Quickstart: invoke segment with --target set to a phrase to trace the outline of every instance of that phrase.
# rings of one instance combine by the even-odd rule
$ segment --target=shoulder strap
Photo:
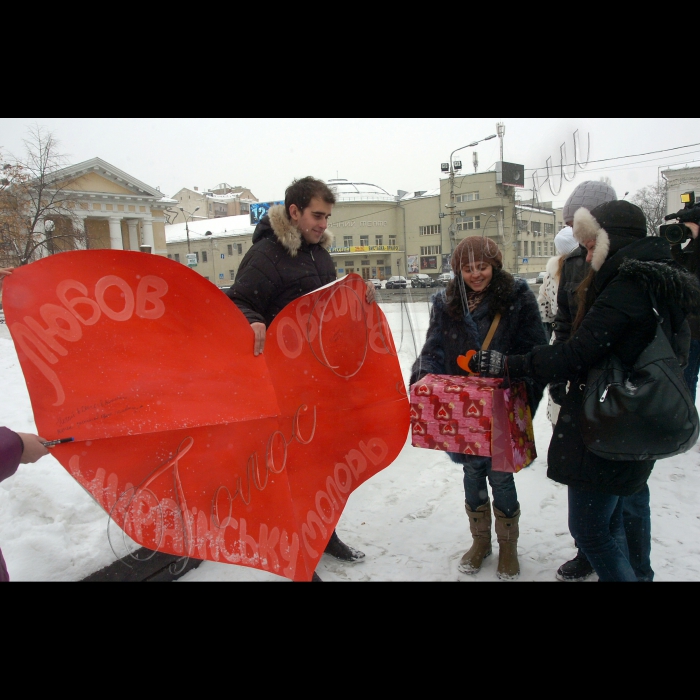
[[[494,335],[500,320],[502,314],[497,313],[494,318],[492,322],[486,337],[482,345],[482,350],[487,350]]]

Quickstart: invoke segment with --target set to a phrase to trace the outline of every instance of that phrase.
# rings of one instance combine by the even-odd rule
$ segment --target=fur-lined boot
[[[471,510],[465,501],[465,509],[469,518],[470,528],[473,539],[472,547],[462,556],[458,568],[462,573],[475,574],[480,570],[484,558],[492,554],[491,539],[491,527],[492,523],[490,501],[480,506],[475,510]]]
[[[499,559],[497,571],[498,578],[506,580],[514,580],[519,576],[520,570],[517,551],[517,545],[519,534],[519,525],[520,509],[517,510],[513,517],[508,518],[500,511],[494,507],[495,523],[495,530],[499,546]]]

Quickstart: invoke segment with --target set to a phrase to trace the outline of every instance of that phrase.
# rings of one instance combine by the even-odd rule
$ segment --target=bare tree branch
[[[641,208],[647,220],[647,235],[658,236],[658,226],[664,223],[664,215],[666,214],[667,192],[665,183],[661,184],[657,183],[643,188],[637,191],[630,200],[633,203]]]

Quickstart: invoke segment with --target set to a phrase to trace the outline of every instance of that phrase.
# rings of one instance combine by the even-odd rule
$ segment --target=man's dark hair
[[[308,176],[294,181],[285,191],[285,207],[288,218],[290,215],[290,205],[295,204],[301,212],[309,205],[312,197],[318,197],[327,203],[333,205],[336,203],[335,193],[330,189],[326,183],[310,176]]]

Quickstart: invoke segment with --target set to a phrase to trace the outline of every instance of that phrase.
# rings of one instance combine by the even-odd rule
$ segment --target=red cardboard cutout
[[[189,268],[160,256],[121,251],[101,250],[60,253],[18,269],[4,281],[3,306],[30,394],[38,431],[46,439],[74,437],[76,441],[51,448],[58,461],[85,487],[130,538],[152,550],[263,569],[294,580],[309,580],[349,496],[358,486],[392,462],[405,444],[409,423],[409,405],[389,328],[379,306],[365,303],[365,283],[353,274],[287,305],[268,329],[264,354],[253,357],[253,330],[236,306],[212,284]]]

